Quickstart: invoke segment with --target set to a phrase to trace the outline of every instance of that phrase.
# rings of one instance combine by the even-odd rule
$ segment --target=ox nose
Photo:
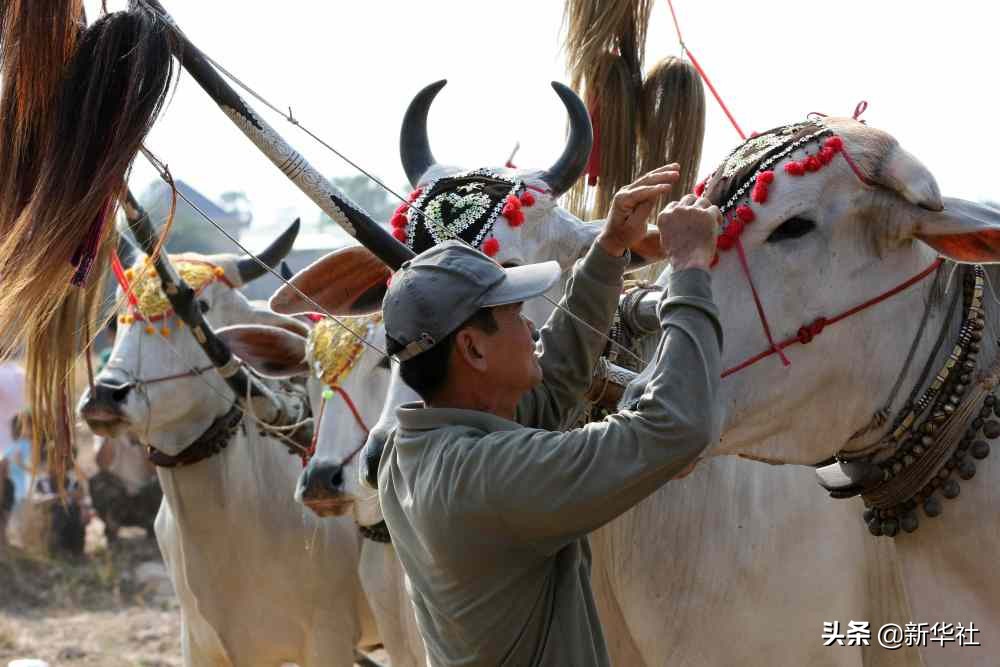
[[[117,405],[125,402],[134,385],[133,383],[127,383],[97,382],[94,387],[93,397],[96,402],[108,405]]]
[[[81,404],[81,415],[89,422],[110,422],[119,420],[122,415],[122,410],[132,389],[136,385],[123,377],[102,373],[93,386],[85,395]]]
[[[342,493],[344,489],[344,474],[342,465],[332,460],[314,459],[302,473],[299,485],[300,496],[304,499],[325,499]]]

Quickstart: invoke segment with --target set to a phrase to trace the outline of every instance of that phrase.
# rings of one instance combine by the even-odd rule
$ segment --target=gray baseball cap
[[[403,264],[393,276],[383,301],[383,316],[387,336],[404,348],[394,356],[400,361],[405,361],[431,348],[460,326],[481,308],[499,306],[520,302],[543,294],[557,282],[561,273],[560,265],[554,261],[504,268],[481,252],[460,241],[449,240],[432,247]]]

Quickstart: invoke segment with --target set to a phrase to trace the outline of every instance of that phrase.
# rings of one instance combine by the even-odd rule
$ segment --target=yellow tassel
[[[157,275],[155,268],[151,268],[147,270],[147,275],[150,277],[156,277]]]
[[[126,324],[130,325],[134,323],[135,319],[133,315],[129,314],[124,316],[125,324]]]

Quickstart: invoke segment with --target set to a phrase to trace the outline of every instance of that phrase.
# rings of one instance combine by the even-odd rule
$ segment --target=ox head
[[[223,378],[214,370],[201,346],[175,315],[153,268],[141,260],[124,273],[123,279],[133,296],[126,314],[120,316],[113,348],[108,363],[95,379],[94,387],[81,398],[79,413],[97,435],[111,436],[127,431],[168,455],[176,455],[206,430],[211,423],[230,408],[235,397]],[[235,289],[262,275],[265,270],[251,258],[232,255],[212,255],[182,254],[170,258],[179,275],[195,292],[198,306],[212,329],[240,323],[264,323],[301,331],[303,326],[296,321],[253,306]],[[298,231],[297,221],[259,256],[268,265],[275,266],[290,250]],[[191,371],[197,369],[205,369],[197,378]],[[118,299],[127,299],[120,286]]]
[[[363,524],[377,523],[377,493],[360,485],[361,448],[383,410],[391,376],[389,359],[379,351],[384,345],[385,331],[378,313],[357,317],[338,317],[339,323],[329,319],[320,319],[304,334],[266,325],[240,325],[220,329],[219,335],[236,355],[262,375],[307,376],[310,402],[317,420],[315,452],[297,482],[296,499],[321,516],[335,516],[351,513]],[[322,284],[312,295],[321,309],[341,315],[345,312],[336,305],[349,292],[327,269],[333,269],[348,284],[353,273],[341,274],[338,269],[351,264],[351,256],[358,257],[358,248],[348,248],[331,254],[296,275],[291,282],[297,287]],[[272,306],[287,307],[296,290],[284,285],[271,299]],[[321,272],[330,280],[318,280]]]
[[[713,291],[722,313],[725,342],[723,366],[728,369],[770,348],[736,246],[737,238],[745,250],[748,268],[775,341],[795,336],[801,327],[824,317],[828,318],[890,290],[930,266],[938,252],[958,262],[991,262],[1000,260],[1000,212],[961,200],[943,198],[930,171],[888,134],[851,119],[830,118],[776,129],[745,142],[699,188],[728,215],[720,243],[720,259],[714,270]],[[721,442],[713,453],[736,453],[771,462],[814,464],[842,450],[870,443],[852,442],[850,436],[869,423],[875,410],[881,407],[902,367],[934,281],[925,280],[898,295],[805,339],[810,342],[787,348],[788,368],[774,355],[722,379],[721,392],[727,414]],[[917,352],[927,355],[927,342]]]
[[[587,108],[574,92],[559,83],[551,84],[568,113],[569,135],[563,152],[549,167],[540,169],[481,168],[470,171],[438,163],[433,155],[427,131],[427,118],[433,101],[447,82],[439,80],[420,91],[411,103],[404,117],[400,138],[401,162],[414,190],[410,198],[415,210],[401,205],[392,221],[394,235],[417,252],[454,235],[481,249],[505,267],[555,259],[566,270],[586,252],[601,228],[601,224],[586,224],[558,205],[557,201],[583,174],[594,141]],[[654,230],[647,240],[633,248],[636,267],[646,260],[654,260],[653,249],[659,251],[658,238]],[[524,312],[537,321],[543,318],[548,309],[529,304]],[[441,229],[441,210],[450,208],[463,214],[443,215],[449,230]],[[477,205],[498,214],[468,215]],[[563,288],[558,284],[553,289],[556,294]]]

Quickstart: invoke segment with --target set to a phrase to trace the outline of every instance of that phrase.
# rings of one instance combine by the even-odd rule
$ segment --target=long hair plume
[[[705,116],[706,108],[704,88],[695,68],[685,60],[671,56],[657,62],[647,74],[642,88],[642,107],[639,126],[639,168],[637,174],[645,173],[666,164],[676,162],[681,165],[681,178],[669,198],[674,200],[693,191],[700,163],[705,129]]]
[[[78,37],[83,28],[83,10],[81,0],[54,0],[43,2],[35,0],[8,0],[0,4],[0,192],[5,193],[0,200],[0,235],[6,236],[15,220],[30,198],[37,182],[39,161],[44,149],[41,141],[46,135],[45,125],[52,121],[56,96],[68,62],[75,50]]]
[[[93,264],[101,267],[113,242],[110,222],[136,153],[162,107],[173,77],[171,32],[163,22],[145,10],[106,14],[79,34],[76,49],[67,61],[52,101],[50,120],[39,125],[36,178],[23,207],[7,200],[15,194],[4,189],[2,211],[16,211],[16,215],[0,221],[0,229],[6,230],[0,242],[0,278],[5,288],[0,294],[0,356],[8,355],[25,345],[29,395],[34,404],[35,442],[45,438],[57,469],[65,465],[73,396],[64,390],[72,381],[76,358],[84,342],[80,333],[86,320],[95,323],[99,280],[88,280]],[[54,50],[65,45],[54,38],[47,43],[51,56],[6,63],[23,82],[35,81],[35,66],[57,62]],[[46,5],[54,15],[51,3],[23,0],[6,5],[3,25],[25,25],[29,5]],[[63,22],[52,15],[49,20],[60,26],[78,19],[72,3],[62,2]],[[45,105],[42,99],[28,98],[25,106]],[[29,95],[41,95],[41,91],[22,88]],[[9,54],[15,42],[5,42]],[[16,103],[5,98],[2,106]]]

